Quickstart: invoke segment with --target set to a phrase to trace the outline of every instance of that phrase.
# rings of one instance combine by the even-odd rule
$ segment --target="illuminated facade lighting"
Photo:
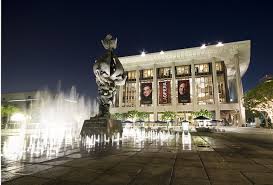
[[[207,47],[205,44],[204,44],[203,43],[201,47],[199,48],[204,49]]]
[[[137,110],[149,113],[147,120],[154,121],[160,120],[164,111],[173,111],[177,112],[176,122],[186,119],[187,120],[192,119],[191,114],[201,109],[205,106],[209,106],[214,118],[218,120],[225,119],[235,112],[234,106],[243,107],[241,99],[243,95],[241,89],[240,83],[234,82],[241,82],[241,78],[247,70],[250,60],[250,41],[242,41],[225,44],[220,50],[216,45],[208,47],[204,50],[200,49],[201,45],[198,47],[173,50],[168,51],[168,54],[161,55],[160,50],[156,53],[149,53],[149,57],[130,56],[120,57],[121,62],[128,74],[126,84],[119,89],[122,93],[117,92],[116,97],[119,101],[110,109],[111,113],[127,113],[129,106]],[[238,48],[238,56],[248,56],[235,63],[236,59],[232,48]],[[236,117],[239,123],[244,123],[244,113],[243,109],[239,109],[241,117]],[[233,75],[239,70],[241,74]],[[223,103],[223,107],[216,106]]]
[[[220,47],[225,45],[221,42],[218,42],[216,46],[216,47]]]
[[[143,57],[147,54],[143,51],[141,53],[142,58]]]

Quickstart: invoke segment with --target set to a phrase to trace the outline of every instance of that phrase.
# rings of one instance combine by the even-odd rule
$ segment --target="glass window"
[[[209,73],[210,72],[210,68],[208,63],[204,64],[196,64],[195,67],[195,72],[196,74]]]
[[[171,68],[169,67],[167,68],[159,68],[158,71],[158,78],[171,78],[172,76],[171,72]]]
[[[147,78],[145,79],[149,78],[152,78],[153,76],[153,69],[145,69],[141,71],[142,73],[142,78],[144,79]]]
[[[123,102],[122,100],[123,105],[121,106],[126,107],[134,107],[136,104],[136,83],[134,82],[126,82],[126,83],[123,87]]]
[[[129,80],[136,80],[136,71],[128,71],[127,74],[128,77],[126,78]]]
[[[222,62],[217,62],[215,63],[216,71],[219,72],[223,72],[224,70],[224,62],[220,61]]]
[[[219,97],[219,102],[221,103],[225,103],[226,101],[226,89],[225,78],[223,74],[222,75],[218,75],[217,78],[218,89]]]
[[[195,79],[196,86],[197,102],[199,104],[212,104],[214,103],[213,90],[212,76],[203,76],[205,77],[200,77]]]
[[[190,69],[190,65],[187,65],[183,66],[176,66],[176,76],[181,76],[190,75],[191,74]]]

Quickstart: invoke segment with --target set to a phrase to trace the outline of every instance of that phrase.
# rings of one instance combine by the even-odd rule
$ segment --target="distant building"
[[[37,92],[38,91],[29,91],[31,92],[27,92],[9,93],[5,93],[1,94],[1,104],[3,105],[10,104],[15,106],[21,109],[22,110],[29,110],[33,102],[37,100],[36,98],[35,100],[35,96]]]
[[[1,105],[3,106],[8,105],[12,105],[18,108],[21,114],[22,113],[25,115],[29,115],[34,118],[32,111],[35,107],[36,104],[34,102],[38,100],[35,97],[35,96],[37,92],[33,91],[29,92],[11,93],[5,93],[1,94]],[[2,129],[7,128],[20,128],[21,124],[22,123],[10,120],[9,120],[7,116],[1,116],[1,120],[2,122],[1,127]]]
[[[128,78],[125,85],[120,87],[116,96],[116,104],[110,109],[111,113],[120,113],[132,110],[144,111],[150,113],[149,120],[161,120],[161,114],[165,111],[172,111],[176,112],[178,116],[178,120],[185,119],[192,120],[192,113],[201,109],[206,109],[212,112],[215,119],[223,119],[236,125],[245,123],[245,111],[242,103],[243,91],[241,78],[246,72],[250,62],[250,40],[245,41],[235,42],[230,43],[213,45],[202,47],[176,50],[131,56],[121,57],[120,60],[128,74]]]
[[[24,119],[28,119],[28,126],[35,126],[35,124],[40,122],[41,116],[54,118],[67,110],[73,110],[71,114],[78,113],[74,111],[79,111],[83,114],[94,113],[94,110],[89,110],[90,105],[85,106],[86,102],[82,101],[78,101],[77,96],[78,98],[75,88],[72,88],[68,96],[64,92],[56,93],[47,90],[26,92],[9,93],[5,93],[1,94],[1,102],[2,106],[11,105],[17,107],[20,111],[13,113],[13,115],[20,114],[24,116]],[[22,121],[17,120],[13,119],[7,119],[13,117],[11,116],[3,115],[5,116],[1,116],[2,122],[9,124],[6,128],[19,128]],[[68,117],[72,115],[68,115],[64,117]]]

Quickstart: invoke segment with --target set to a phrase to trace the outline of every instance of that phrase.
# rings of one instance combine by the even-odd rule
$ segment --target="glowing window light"
[[[201,44],[203,45],[199,48],[201,49],[205,49],[207,46],[205,44]]]
[[[141,57],[144,57],[146,55],[145,51],[142,51],[141,53]]]
[[[11,118],[11,122],[12,121],[18,122],[17,121],[19,122],[20,121],[25,121],[26,120],[26,116],[24,114],[20,113],[15,113],[11,116],[10,120]]]
[[[218,42],[216,46],[216,47],[220,47],[225,45],[221,42]]]

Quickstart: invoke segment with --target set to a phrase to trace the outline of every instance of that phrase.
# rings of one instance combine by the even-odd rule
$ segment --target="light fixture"
[[[207,47],[205,44],[204,44],[203,43],[201,47],[199,48],[204,49]]]
[[[221,42],[218,42],[216,46],[216,47],[220,47],[225,45]]]
[[[142,58],[143,57],[146,55],[145,51],[142,51],[141,54]]]
[[[161,49],[160,54],[164,54],[164,51],[162,50]]]

